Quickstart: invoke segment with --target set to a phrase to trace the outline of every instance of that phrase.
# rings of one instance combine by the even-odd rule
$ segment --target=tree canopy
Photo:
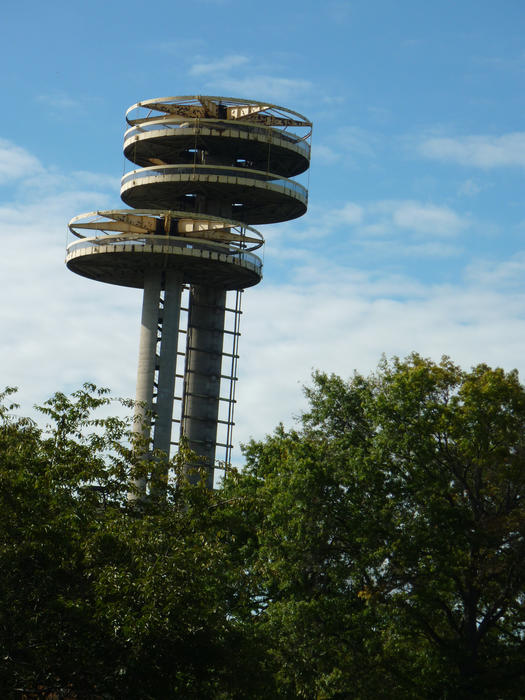
[[[0,685],[4,698],[55,691],[60,698],[358,698],[523,698],[525,643],[525,392],[516,373],[480,365],[467,372],[444,357],[439,364],[415,355],[383,363],[368,377],[356,374],[349,380],[318,372],[306,392],[309,405],[296,429],[277,428],[273,435],[246,445],[244,470],[227,469],[221,488],[213,491],[186,481],[182,454],[169,464],[175,477],[144,501],[127,501],[130,471],[150,470],[160,481],[167,465],[161,454],[136,465],[129,448],[127,422],[112,417],[109,394],[88,384],[70,397],[58,393],[40,409],[49,424],[44,428],[17,416],[4,393],[0,411]]]
[[[231,477],[233,493],[242,492],[251,504],[246,516],[255,535],[250,555],[260,619],[266,629],[280,687],[292,697],[523,698],[525,585],[525,393],[516,373],[481,365],[465,372],[445,357],[438,365],[414,355],[405,360],[384,361],[369,378],[357,374],[349,381],[317,372],[307,394],[310,403],[299,430],[285,431],[282,427],[265,440],[247,446],[247,469]]]
[[[6,405],[0,411],[0,688],[2,697],[105,698],[244,697],[243,685],[258,690],[257,655],[247,634],[241,635],[237,619],[246,603],[238,583],[239,567],[221,507],[221,495],[206,489],[205,485],[189,486],[176,459],[169,465],[181,478],[144,501],[128,502],[130,470],[149,469],[164,475],[166,463],[159,454],[153,463],[134,464],[129,447],[129,434],[127,422],[111,417],[94,417],[101,411],[107,413],[110,402],[106,392],[88,384],[70,397],[58,393],[41,408],[50,423],[43,430],[27,419],[16,418]]]

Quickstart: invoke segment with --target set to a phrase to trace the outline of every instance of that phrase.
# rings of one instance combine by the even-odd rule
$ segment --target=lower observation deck
[[[248,251],[230,250],[228,246],[200,241],[196,239],[160,236],[137,236],[130,233],[117,236],[104,235],[91,238],[84,238],[69,244],[66,253],[66,264],[69,269],[82,276],[99,281],[130,287],[143,288],[145,272],[152,270],[176,269],[182,272],[184,282],[209,285],[226,290],[243,289],[257,284],[262,279],[262,263],[259,257]]]
[[[154,166],[133,171],[123,176],[121,186],[121,197],[125,203],[134,208],[176,209],[190,213],[196,212],[198,197],[205,198],[207,205],[207,213],[222,216],[228,216],[249,224],[275,223],[296,218],[306,213],[308,195],[305,187],[294,181],[275,174],[241,168],[230,168],[219,166],[191,166],[169,165],[165,166]],[[213,202],[229,206],[231,211],[213,211]]]

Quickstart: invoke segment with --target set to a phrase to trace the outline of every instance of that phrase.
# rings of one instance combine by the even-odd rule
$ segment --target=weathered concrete
[[[156,269],[145,274],[138,362],[136,392],[136,405],[134,419],[133,431],[141,448],[148,450],[151,426],[151,416],[153,409],[153,391],[156,363],[156,351],[158,332],[159,299],[161,291],[162,273]],[[134,485],[140,492],[145,492],[146,486],[146,478],[141,478],[134,481]],[[129,494],[132,499],[133,494]]]
[[[215,456],[220,389],[226,292],[212,287],[202,286],[193,286],[190,295],[189,327],[188,332],[183,411],[181,435],[188,440],[189,447],[201,457],[208,470],[207,486],[213,488],[213,471]],[[198,477],[190,474],[190,480],[196,481]]]
[[[169,457],[171,439],[176,368],[177,364],[177,352],[179,329],[180,308],[182,285],[182,272],[168,269],[165,274],[165,292],[163,308],[161,312],[162,330],[158,361],[158,379],[157,398],[155,408],[156,414],[153,441],[153,448],[164,451]]]

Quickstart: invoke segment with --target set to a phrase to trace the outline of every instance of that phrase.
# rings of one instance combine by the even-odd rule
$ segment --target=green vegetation
[[[318,372],[307,392],[309,407],[298,430],[277,429],[273,435],[247,446],[244,472],[228,471],[221,491],[186,484],[178,458],[171,464],[179,478],[141,503],[129,504],[125,495],[132,462],[128,447],[126,423],[114,418],[94,418],[110,401],[106,393],[88,385],[69,398],[59,393],[42,408],[51,424],[45,430],[0,408],[0,683],[3,697],[18,697],[16,689],[54,688],[63,697],[94,698],[360,698],[524,698],[525,612],[525,391],[515,374],[481,365],[466,373],[445,358],[438,365],[414,355],[403,361],[383,362],[371,377],[356,375],[348,382]],[[159,456],[154,467],[162,474],[164,463]],[[152,467],[146,463],[132,467],[139,471]]]

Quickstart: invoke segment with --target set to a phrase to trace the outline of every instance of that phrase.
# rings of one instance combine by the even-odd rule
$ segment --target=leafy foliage
[[[255,577],[259,622],[268,634],[268,649],[280,687],[292,697],[523,698],[525,571],[525,393],[516,373],[480,366],[467,373],[445,358],[438,365],[414,355],[404,361],[382,362],[377,373],[367,378],[356,374],[349,382],[317,372],[307,394],[310,404],[300,431],[277,430],[273,436],[247,447],[248,466],[243,474],[230,477],[226,492],[241,493],[253,503],[251,564]]]
[[[230,534],[224,519],[219,495],[200,485],[190,487],[181,473],[180,459],[168,465],[159,454],[153,463],[133,465],[127,423],[112,417],[91,417],[110,408],[107,393],[88,384],[70,398],[58,393],[40,409],[51,422],[44,431],[30,421],[11,416],[13,406],[0,408],[0,688],[2,697],[19,697],[16,691],[57,693],[59,697],[94,698],[245,697],[243,687],[257,688],[258,672],[248,634],[241,635],[234,611],[246,605],[237,582],[238,564],[231,555]],[[180,477],[144,501],[127,501],[130,473],[147,468],[156,470],[159,481],[169,465]]]
[[[247,467],[241,472],[229,469],[219,492],[188,483],[183,466],[192,460],[183,452],[168,464],[161,453],[138,461],[130,450],[129,424],[112,416],[110,395],[90,385],[68,397],[58,393],[40,409],[50,424],[44,429],[13,414],[9,390],[0,399],[0,688],[2,697],[18,698],[21,691],[55,692],[59,698],[302,698],[315,699],[524,698],[525,556],[525,392],[515,373],[480,365],[467,373],[445,358],[437,364],[414,355],[404,360],[383,361],[375,374],[348,380],[317,372],[307,392],[309,407],[298,430],[278,429],[264,440],[246,446]],[[129,484],[146,476],[152,485],[148,499],[128,499]],[[167,467],[175,477],[166,483]]]

